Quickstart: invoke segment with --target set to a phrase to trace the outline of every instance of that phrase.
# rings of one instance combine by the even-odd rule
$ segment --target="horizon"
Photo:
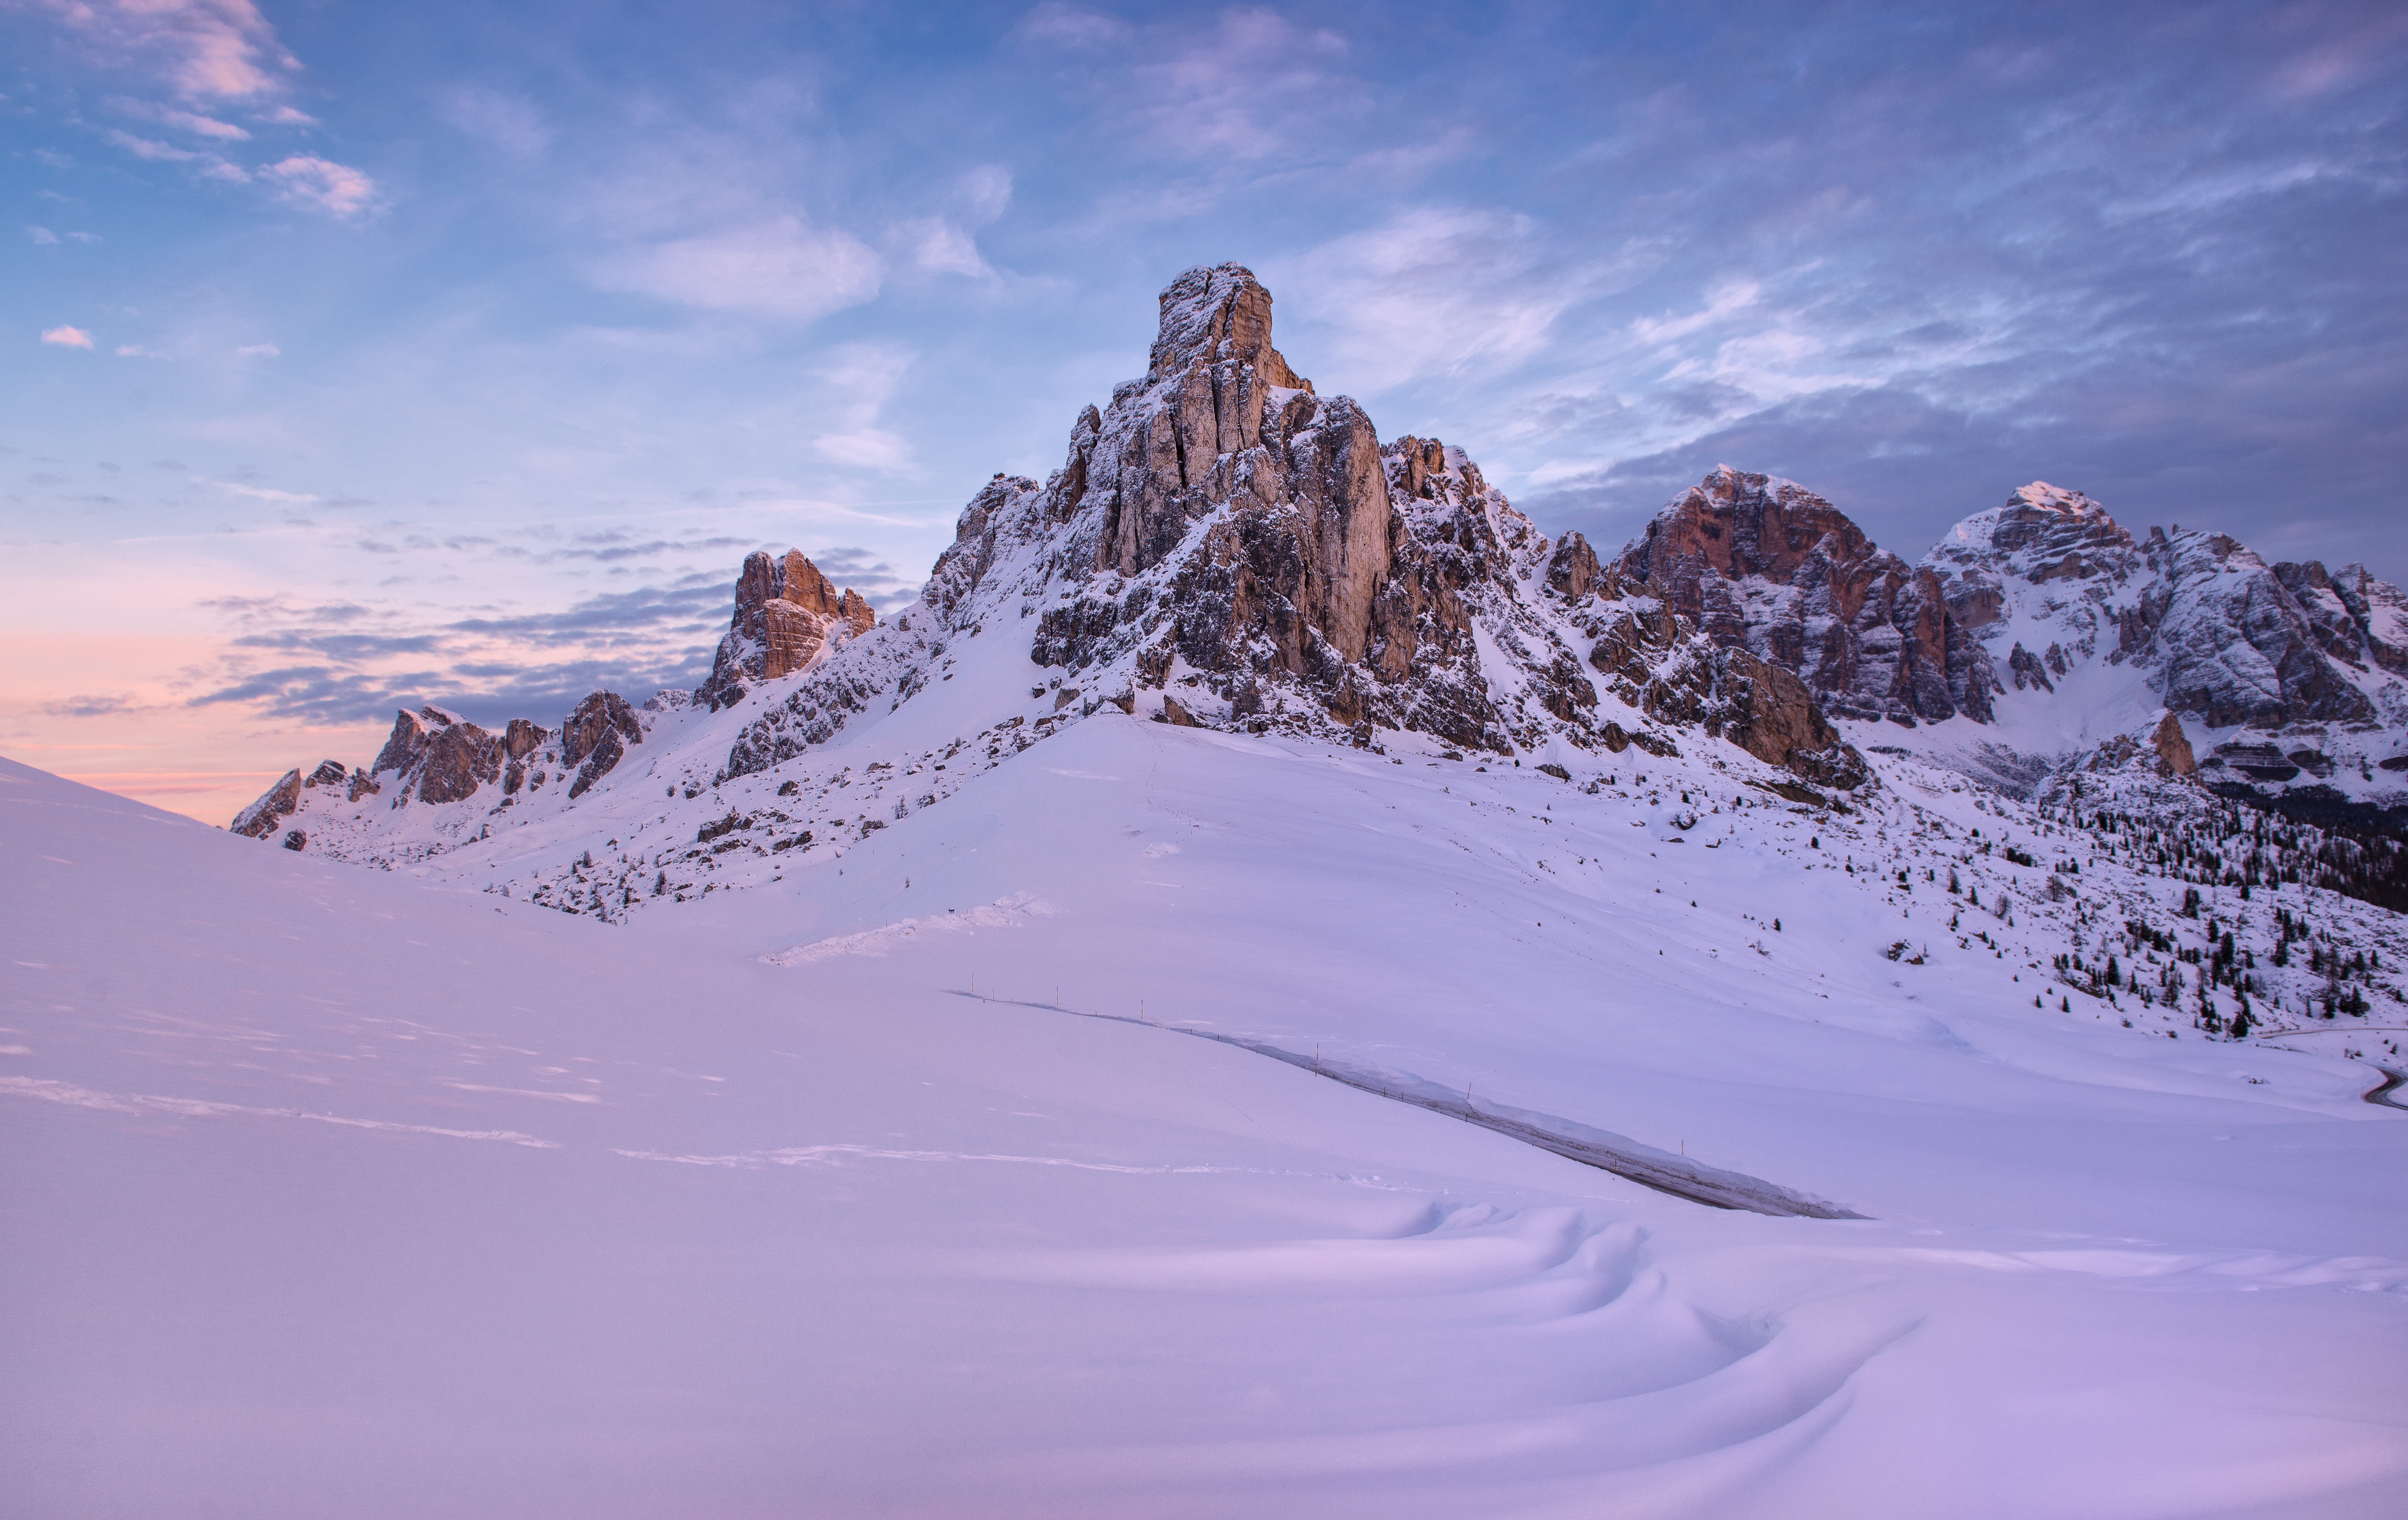
[[[220,825],[289,767],[370,755],[401,705],[551,722],[588,690],[694,686],[707,667],[746,551],[796,546],[890,613],[913,596],[965,501],[996,470],[1046,477],[1079,410],[1142,369],[1159,289],[1193,264],[1244,263],[1283,302],[1276,342],[1322,392],[1357,396],[1382,430],[1457,443],[1550,536],[1576,528],[1608,554],[1715,463],[1798,480],[1912,563],[1956,522],[2037,479],[2086,493],[2135,535],[2176,522],[2230,534],[2268,560],[2363,561],[2382,580],[2408,580],[2408,529],[2386,487],[2401,465],[2400,123],[2408,21],[2376,6],[2217,7],[2048,18],[1903,8],[1439,8],[1401,21],[1361,7],[960,6],[910,16],[722,6],[695,24],[625,7],[542,17],[193,2],[13,9],[6,170],[18,207],[1,436],[16,676],[0,703],[0,749],[38,767]]]

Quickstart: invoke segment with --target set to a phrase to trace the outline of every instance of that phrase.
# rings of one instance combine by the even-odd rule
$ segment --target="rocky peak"
[[[565,767],[575,766],[580,768],[570,785],[569,797],[580,796],[621,761],[627,744],[642,743],[642,727],[633,709],[616,693],[600,690],[586,696],[566,720],[560,737],[560,763]]]
[[[1225,366],[1254,370],[1268,386],[1311,391],[1311,383],[1298,377],[1271,345],[1271,296],[1248,268],[1230,262],[1210,269],[1199,265],[1184,272],[1161,293],[1158,334],[1149,354],[1148,384],[1179,380]]]
[[[739,572],[729,632],[721,641],[711,674],[695,696],[715,710],[740,699],[751,682],[775,679],[810,667],[842,643],[877,625],[876,613],[858,592],[849,589],[841,593],[801,551],[790,549],[781,559],[760,551],[748,555]]]
[[[2115,523],[2102,506],[2081,493],[2036,482],[2017,490],[2001,508],[1968,517],[1952,528],[1926,559],[1933,567],[1961,571],[1978,585],[1985,578],[2010,577],[2033,585],[2101,576],[2119,582],[2143,567],[2143,553],[2129,533]],[[1977,595],[1967,598],[1970,607],[1980,603]]]
[[[1889,719],[1906,725],[1959,715],[1987,722],[1997,678],[1970,628],[1950,606],[1937,574],[1879,549],[1833,504],[1795,482],[1723,466],[1669,504],[1613,562],[1612,573],[1622,587],[1654,595],[1724,648],[1742,649],[1799,676],[1830,713],[1847,717]]]
[[[1415,436],[1382,444],[1369,418],[1352,398],[1320,395],[1272,346],[1271,296],[1242,266],[1191,268],[1166,289],[1147,371],[1076,419],[1064,466],[1045,483],[998,473],[967,505],[922,599],[889,633],[832,661],[750,726],[729,753],[729,773],[761,770],[824,740],[884,691],[912,701],[954,638],[993,637],[1034,615],[1028,657],[1064,690],[1174,724],[1308,732],[1370,744],[1379,729],[1421,731],[1453,745],[1503,753],[1563,742],[1613,753],[1636,742],[1671,751],[1640,708],[1601,703],[1589,657],[1607,623],[1593,603],[1620,585],[1577,536],[1554,546],[1484,479],[1464,450]],[[1707,658],[1679,700],[1657,704],[1667,721],[1712,722],[1781,764],[1842,744],[1794,677]],[[1639,697],[1694,627],[1616,664],[1617,692]],[[1842,757],[1817,774],[1863,776]]]

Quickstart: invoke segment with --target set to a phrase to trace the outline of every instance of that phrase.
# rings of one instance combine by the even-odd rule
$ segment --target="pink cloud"
[[[281,184],[286,198],[339,216],[351,216],[373,206],[377,190],[372,179],[360,170],[315,156],[296,154],[259,170],[260,174]]]
[[[165,77],[178,93],[189,99],[246,99],[272,95],[283,88],[282,75],[300,66],[277,40],[273,28],[251,0],[46,0],[44,7],[120,65],[145,67]]]
[[[62,324],[40,333],[40,342],[49,345],[92,350],[93,346],[93,336],[87,331],[68,324]]]

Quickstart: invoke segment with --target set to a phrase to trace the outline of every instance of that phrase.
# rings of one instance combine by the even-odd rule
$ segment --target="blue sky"
[[[2408,14],[2396,6],[953,6],[258,4],[246,0],[7,0],[0,4],[0,525],[12,668],[0,694],[0,747],[211,818],[305,755],[361,756],[399,699],[438,698],[483,718],[555,715],[584,689],[691,683],[716,636],[742,552],[795,543],[889,606],[909,598],[979,481],[1057,466],[1075,411],[1141,368],[1158,288],[1191,263],[1246,261],[1276,294],[1280,346],[1321,389],[1360,397],[1382,429],[1461,442],[1541,524],[1616,546],[1678,489],[1721,461],[1802,480],[1912,559],[1954,521],[2036,478],[2089,491],[2126,523],[2224,527],[2271,558],[2320,557],[2408,578],[2403,370]]]

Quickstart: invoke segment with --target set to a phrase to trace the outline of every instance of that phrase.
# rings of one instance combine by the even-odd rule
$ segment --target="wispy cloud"
[[[272,26],[250,0],[38,0],[108,65],[151,73],[185,99],[246,101],[275,95],[300,65],[278,41]]]
[[[111,129],[103,135],[106,139],[140,159],[154,162],[192,162],[204,157],[201,153],[161,141],[140,137],[121,129]]]
[[[885,472],[908,469],[911,462],[909,443],[900,434],[878,425],[881,412],[894,395],[915,355],[896,345],[852,344],[838,350],[822,375],[834,404],[835,429],[812,438],[813,450],[833,462]]]
[[[1576,301],[1613,287],[1622,273],[1609,250],[1575,257],[1545,237],[1535,219],[1512,213],[1447,207],[1418,207],[1265,268],[1308,324],[1336,329],[1341,364],[1371,394],[1431,374],[1488,374],[1529,360],[1549,346],[1557,319]]]
[[[1050,2],[1033,9],[1015,31],[1024,45],[1053,60],[1068,84],[1104,107],[1121,128],[1138,133],[1154,152],[1182,159],[1232,160],[1241,164],[1327,151],[1314,129],[1362,111],[1373,97],[1363,80],[1348,68],[1350,45],[1337,30],[1299,25],[1266,6],[1226,9],[1199,24],[1182,12],[1140,26],[1077,6]]]
[[[535,159],[548,151],[556,135],[542,110],[528,98],[487,88],[463,87],[445,92],[437,103],[440,115],[455,128],[500,148],[517,159]]]
[[[260,177],[280,185],[284,199],[338,217],[352,217],[375,207],[378,190],[373,179],[363,171],[310,154],[295,154],[258,170]]]
[[[112,717],[159,710],[162,706],[127,694],[78,695],[42,704],[41,710],[50,716],[71,718]]]
[[[89,331],[67,324],[62,324],[40,332],[40,341],[47,345],[90,350],[94,347],[93,335]]]
[[[798,215],[788,214],[724,230],[638,244],[599,257],[591,265],[591,279],[601,289],[638,294],[700,309],[808,321],[874,299],[882,281],[882,261],[874,251],[846,232],[814,227]]]
[[[55,246],[60,242],[57,235],[46,227],[37,225],[28,226],[27,230],[30,240],[37,246]]]

